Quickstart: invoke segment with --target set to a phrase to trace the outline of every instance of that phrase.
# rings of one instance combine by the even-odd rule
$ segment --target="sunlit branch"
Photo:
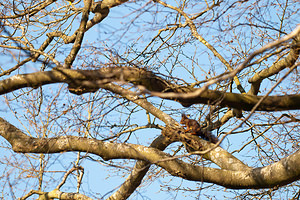
[[[0,134],[11,144],[14,151],[21,153],[55,153],[73,151],[88,152],[100,156],[105,160],[114,159],[132,159],[143,160],[157,165],[168,171],[171,175],[180,177],[188,180],[201,181],[218,184],[230,188],[265,188],[277,186],[289,183],[296,180],[300,177],[300,171],[299,167],[300,161],[298,158],[300,153],[299,151],[271,165],[261,168],[257,168],[250,170],[246,170],[243,168],[237,171],[204,167],[186,163],[178,159],[169,159],[170,155],[163,152],[155,148],[147,147],[140,145],[132,144],[103,142],[95,139],[83,138],[72,136],[65,136],[53,138],[33,138],[28,136],[1,118],[0,119]]]

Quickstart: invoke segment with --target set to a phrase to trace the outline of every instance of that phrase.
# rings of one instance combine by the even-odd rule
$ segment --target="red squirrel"
[[[184,125],[186,128],[185,132],[189,132],[193,135],[195,135],[199,136],[204,139],[213,143],[217,143],[218,141],[219,140],[215,137],[209,132],[206,133],[202,132],[200,124],[195,120],[194,119],[190,119],[184,114],[182,114],[182,117],[180,123]]]
[[[193,135],[197,135],[201,136],[199,135],[201,132],[200,125],[197,121],[193,119],[189,119],[185,114],[182,114],[182,117],[180,123],[184,125],[185,128],[186,126],[186,128],[185,132],[189,132]]]

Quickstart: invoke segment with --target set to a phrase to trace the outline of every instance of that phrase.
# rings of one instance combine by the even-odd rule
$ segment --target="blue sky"
[[[114,58],[121,56],[120,62],[133,59],[135,51],[140,53],[156,34],[159,30],[167,25],[161,22],[166,20],[172,23],[174,15],[169,14],[167,9],[163,9],[152,4],[145,7],[145,13],[139,16],[138,20],[133,21],[128,30],[123,31],[122,25],[136,17],[136,9],[141,7],[145,2],[127,4],[111,9],[110,15],[98,25],[92,28],[85,36],[80,54],[73,67],[93,68],[93,64],[97,67],[109,61],[101,52],[109,47]],[[214,72],[218,74],[226,70],[199,41],[184,46],[164,49],[153,59],[140,57],[135,62],[150,68],[160,67],[160,72],[166,74],[171,68],[178,77],[184,79],[188,82],[194,82],[193,77],[185,71],[185,67],[194,67],[195,73],[204,78],[207,72],[200,70],[214,66]],[[96,156],[91,157],[98,159],[102,162],[97,162],[86,159],[81,164],[85,169],[82,190],[90,192],[100,198],[104,195],[108,197],[110,191],[114,191],[127,177],[128,169],[134,166],[134,161],[124,164],[125,170],[118,171],[106,166],[109,162],[104,163],[101,159]],[[174,188],[178,186],[193,189],[204,185],[174,177],[165,177],[163,173],[152,181],[143,182],[145,186],[132,195],[131,199],[191,199],[190,194],[197,197],[198,191],[184,193],[181,191],[167,192],[168,184]],[[26,96],[19,100],[14,102],[12,112],[5,106],[1,110],[1,116],[22,130],[26,132],[26,128],[34,135],[42,134],[35,127],[26,122],[26,112],[32,110],[27,100],[40,92],[36,90],[27,98]],[[77,157],[77,153],[63,153],[52,155],[47,164],[47,170],[51,171],[45,176],[45,190],[50,191],[57,186],[52,183],[64,175],[63,171],[70,169]],[[62,86],[58,84],[42,87],[45,94],[44,99],[41,105],[42,110],[47,110],[50,102],[54,101],[58,103],[58,109],[64,109],[73,105],[75,101],[83,102],[93,98],[100,98],[102,94],[86,94],[80,97],[63,92],[57,99],[52,97]],[[81,119],[87,119],[88,115],[85,106],[92,106],[91,103],[84,103],[79,105],[75,111],[68,114],[58,121],[52,121],[49,127],[55,126],[49,134],[66,134],[84,130],[82,126],[71,124],[77,120],[70,121],[72,114]],[[20,170],[8,167],[0,162],[0,171],[5,172],[13,170],[15,180],[9,180],[15,185],[17,198],[25,194],[31,189],[37,189],[37,179],[25,178],[18,183],[18,177],[28,174]],[[179,103],[168,101],[163,101],[165,111],[170,114],[179,122],[181,111],[188,112],[195,118],[199,117],[199,111],[203,108],[199,104],[190,109],[184,109]],[[36,155],[20,155],[7,151],[1,151],[1,155],[10,160],[23,161],[21,166],[32,167],[38,169],[39,163]],[[151,129],[134,132],[129,142],[143,144],[148,146],[155,136],[161,134],[159,130]],[[231,135],[222,143],[222,147],[231,151],[243,145],[242,141],[246,141],[250,134]],[[215,193],[216,200],[235,195],[223,189],[217,191],[218,187],[214,191],[210,188],[201,191],[201,199],[205,199],[205,192]],[[129,108],[137,112],[131,116],[134,123],[145,125],[147,121],[145,111],[131,107]],[[188,29],[179,29],[169,43],[184,41],[190,37]],[[214,34],[218,32],[218,27],[202,27],[198,29],[209,41],[214,39]],[[109,113],[109,123],[119,123],[119,115],[124,119],[129,111],[120,109],[119,113],[124,112],[123,114]],[[76,192],[76,181],[73,176],[62,190],[68,192]],[[31,63],[21,70],[26,73],[39,70],[40,63]],[[99,134],[109,135],[117,133],[119,129],[99,128]],[[71,45],[67,45],[58,52],[62,54],[56,58],[60,61],[69,53]],[[238,157],[242,160],[252,161],[246,157],[253,152],[248,146]],[[4,196],[9,195],[10,191],[7,178],[1,178],[0,186],[6,187]],[[95,113],[103,114],[107,108],[99,109],[101,105],[96,103],[93,108]],[[218,49],[226,57],[230,56],[229,52],[218,45]],[[37,118],[41,124],[46,122],[47,113]],[[100,117],[93,122],[93,126],[103,125]],[[254,38],[247,37],[248,29],[241,29],[247,41]],[[166,151],[171,152],[179,146],[178,142]],[[158,106],[162,101],[157,98],[150,98]],[[264,44],[258,41],[252,50],[255,50]],[[23,125],[14,117],[13,112],[17,112]],[[1,145],[5,147],[10,146],[0,137]],[[6,67],[3,63],[12,61],[6,57],[2,61],[1,66]],[[27,89],[7,95],[11,98]],[[73,30],[79,25],[79,19],[74,21]],[[239,122],[232,119],[228,124],[234,125]],[[156,49],[161,43],[157,43],[149,48]],[[152,15],[155,8],[161,15]],[[232,23],[239,19],[232,15]],[[167,62],[163,62],[168,55],[172,55]],[[19,189],[26,186],[26,190],[24,193]],[[228,126],[221,131],[226,131],[232,127]],[[170,33],[166,32],[163,36],[167,38]],[[36,46],[40,45],[42,41],[36,41]],[[164,184],[164,191],[158,192]],[[176,34],[185,36],[177,38]],[[36,158],[29,161],[30,156]],[[5,103],[3,96],[0,100]],[[155,122],[163,125],[159,120]],[[63,127],[56,126],[62,123]],[[113,104],[119,102],[107,102]],[[180,52],[185,52],[185,56]],[[244,86],[248,85],[244,81]],[[86,153],[81,153],[82,157]],[[173,64],[177,67],[172,68]]]

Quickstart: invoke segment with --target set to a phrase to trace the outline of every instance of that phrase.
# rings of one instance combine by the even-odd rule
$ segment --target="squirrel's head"
[[[190,115],[187,114],[187,115],[183,113],[182,114],[182,118],[184,118],[188,119]]]

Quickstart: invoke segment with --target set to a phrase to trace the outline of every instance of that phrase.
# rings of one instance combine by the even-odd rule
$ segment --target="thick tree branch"
[[[117,191],[108,198],[108,200],[124,200],[128,198],[136,189],[141,183],[142,180],[148,171],[150,167],[150,163],[146,161],[137,161],[131,173],[125,181]],[[171,144],[171,140],[161,135],[155,139],[151,144],[150,147],[156,148],[162,151],[170,144]]]
[[[147,147],[140,145],[123,143],[119,144],[100,141],[95,139],[75,137],[76,136],[65,136],[47,139],[45,138],[33,138],[28,136],[12,125],[0,118],[0,134],[11,144],[14,151],[22,153],[56,153],[70,151],[88,152],[99,156],[106,160],[113,159],[132,159],[143,160],[159,166],[168,171],[171,175],[194,181],[200,181],[218,184],[219,185],[230,188],[268,188],[287,184],[299,179],[300,177],[300,168],[298,167],[300,164],[300,151],[297,152],[271,165],[262,168],[258,168],[250,170],[242,169],[238,171],[210,168],[189,164],[177,159],[173,159],[167,154],[155,148]]]
[[[72,193],[62,192],[57,189],[53,189],[55,190],[48,192],[44,192],[40,191],[32,190],[27,194],[23,197],[18,199],[19,200],[24,200],[29,199],[27,198],[33,195],[38,193],[39,197],[37,200],[50,200],[54,199],[65,200],[72,200],[76,199],[85,200],[93,200],[87,196],[79,193]]]
[[[300,51],[300,34],[298,34],[294,39],[292,43],[292,47],[288,55],[283,59],[275,63],[270,67],[260,71],[256,73],[253,77],[248,80],[251,84],[251,88],[248,94],[256,95],[259,91],[260,85],[261,83],[264,79],[276,74],[288,67],[292,67],[295,63],[299,57]]]
[[[77,94],[81,94],[87,92],[94,92],[101,88],[106,88],[105,83],[116,81],[127,82],[144,86],[147,90],[152,91],[151,94],[165,99],[169,99],[177,101],[185,106],[189,106],[193,104],[205,104],[212,105],[217,104],[220,106],[240,109],[250,111],[259,101],[263,97],[259,96],[244,94],[230,93],[212,90],[195,89],[187,87],[181,87],[168,82],[157,76],[153,73],[142,69],[130,68],[125,67],[123,68],[104,68],[97,70],[81,70],[59,69],[55,69],[51,71],[31,73],[32,74],[16,75],[4,80],[0,81],[0,94],[4,94],[12,91],[26,87],[31,87],[35,88],[44,85],[52,83],[68,83],[70,91]],[[256,109],[259,111],[272,111],[293,110],[300,109],[300,97],[299,93],[294,95],[274,96],[267,96]],[[138,98],[134,94],[134,99]]]
[[[234,170],[238,170],[243,169],[247,170],[252,169],[246,165],[229,153],[223,149],[219,147],[215,148],[207,142],[195,136],[186,136],[180,133],[178,137],[177,135],[178,140],[184,143],[188,143],[189,146],[195,149],[199,150],[203,149],[203,145],[207,148],[211,148],[212,150],[205,154],[203,157],[215,163],[223,169]],[[143,178],[150,167],[150,163],[145,161],[137,161],[136,165],[129,176],[119,189],[112,195],[107,199],[112,200],[116,200],[127,199],[135,190],[140,184]],[[162,151],[167,147],[167,145],[171,144],[172,139],[169,139],[169,137],[174,138],[174,134],[175,136],[179,132],[171,128],[166,128],[163,132],[169,136],[165,137],[161,135],[156,139],[155,139],[150,146],[158,149]]]
[[[88,30],[96,24],[100,23],[104,18],[108,16],[110,8],[120,5],[128,1],[129,0],[102,0],[104,1],[95,2],[92,6],[92,7],[91,11],[96,14],[95,15],[90,21],[88,21],[86,28]]]
[[[175,100],[186,106],[194,104],[208,104],[212,105],[216,104],[222,107],[227,107],[240,109],[244,110],[249,111],[258,103],[263,96],[259,96],[244,94],[231,93],[219,91],[211,90],[194,89],[192,93],[162,93],[152,92],[151,94],[162,98]],[[295,110],[300,109],[300,95],[296,94],[295,95],[273,96],[269,96],[264,99],[258,106],[256,110],[261,111],[274,111],[291,110]]]
[[[170,127],[166,127],[162,132],[163,135],[167,137],[171,140],[179,141],[185,145],[190,154],[198,154],[211,161],[223,169],[233,170],[248,169],[252,169],[231,154],[220,147],[214,145],[216,144],[213,144],[207,141],[202,139],[197,136],[186,133],[182,133],[185,131],[182,129],[174,128]]]
[[[67,69],[55,68],[51,71],[38,72],[29,74],[17,75],[11,77],[4,80],[0,81],[0,94],[4,94],[12,91],[26,87],[31,87],[35,88],[44,85],[54,83],[67,83],[72,85],[72,92],[79,94],[84,93],[84,86],[93,91],[97,91],[99,88],[99,84],[107,83],[113,81],[129,82],[135,84],[144,86],[148,89],[152,91],[161,91],[168,88],[167,85],[168,83],[159,77],[155,76],[152,72],[141,69],[125,67],[120,67],[116,68],[112,67],[110,68],[103,68],[96,70],[73,70]]]

